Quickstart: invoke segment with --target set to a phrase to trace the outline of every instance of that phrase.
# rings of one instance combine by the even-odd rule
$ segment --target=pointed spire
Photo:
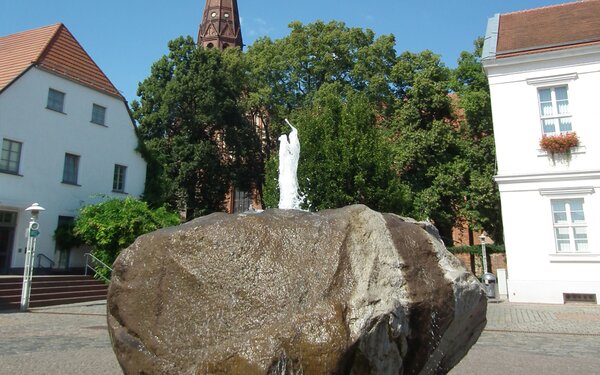
[[[237,0],[206,0],[203,16],[199,29],[198,38],[198,44],[206,48],[218,48],[222,49],[234,46],[243,48],[242,33],[241,35],[240,21],[237,4]]]

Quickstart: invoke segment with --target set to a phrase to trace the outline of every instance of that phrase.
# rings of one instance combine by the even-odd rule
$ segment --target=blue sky
[[[205,0],[160,1],[156,0],[0,0],[0,36],[61,22],[65,24],[109,78],[130,102],[135,99],[138,83],[148,76],[151,64],[167,52],[167,41],[182,35],[196,36]],[[398,53],[408,50],[416,52],[428,49],[440,55],[447,66],[454,67],[461,51],[471,50],[474,38],[484,34],[488,18],[495,14],[569,2],[557,0],[381,0],[377,2],[353,0],[308,0],[296,1],[274,0],[238,0],[244,42],[248,45],[263,35],[275,39],[288,35],[288,24],[296,19],[306,24],[319,19],[324,21],[337,20],[345,22],[348,26],[372,29],[377,35],[392,34],[396,36]]]

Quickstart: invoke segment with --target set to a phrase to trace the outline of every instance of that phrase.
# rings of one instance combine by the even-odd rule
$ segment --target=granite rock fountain
[[[434,226],[394,215],[376,212],[361,204],[312,214],[299,210],[274,209],[252,214],[214,214],[142,236],[119,256],[115,263],[108,298],[108,325],[114,350],[125,374],[278,374],[444,374],[456,365],[478,338],[486,323],[486,298],[478,281],[445,248]]]

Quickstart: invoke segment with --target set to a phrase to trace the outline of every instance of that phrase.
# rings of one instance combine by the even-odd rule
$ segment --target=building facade
[[[561,303],[573,301],[597,302],[600,295],[600,128],[597,123],[600,116],[597,90],[600,82],[600,0],[576,2],[506,14],[497,15],[489,20],[482,61],[489,80],[492,104],[498,170],[496,178],[501,196],[508,274],[508,296],[512,302]],[[541,140],[558,142],[567,135],[579,137],[578,145],[555,152],[541,147]]]
[[[14,273],[23,268],[26,245],[26,232],[30,216],[24,209],[36,202],[46,209],[39,217],[40,233],[37,242],[35,265],[47,269],[62,270],[84,267],[83,249],[57,250],[53,235],[58,226],[68,224],[76,217],[81,207],[100,201],[103,196],[115,197],[140,196],[144,190],[146,163],[137,151],[138,141],[126,101],[63,24],[58,24],[0,38],[0,139],[2,150],[0,161],[0,273]]]

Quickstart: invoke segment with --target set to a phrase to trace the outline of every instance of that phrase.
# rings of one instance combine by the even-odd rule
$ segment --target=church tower
[[[203,16],[199,29],[198,38],[198,44],[206,48],[215,48],[224,49],[228,47],[236,47],[243,48],[242,33],[241,35],[240,21],[237,4],[237,0],[206,0]]]

